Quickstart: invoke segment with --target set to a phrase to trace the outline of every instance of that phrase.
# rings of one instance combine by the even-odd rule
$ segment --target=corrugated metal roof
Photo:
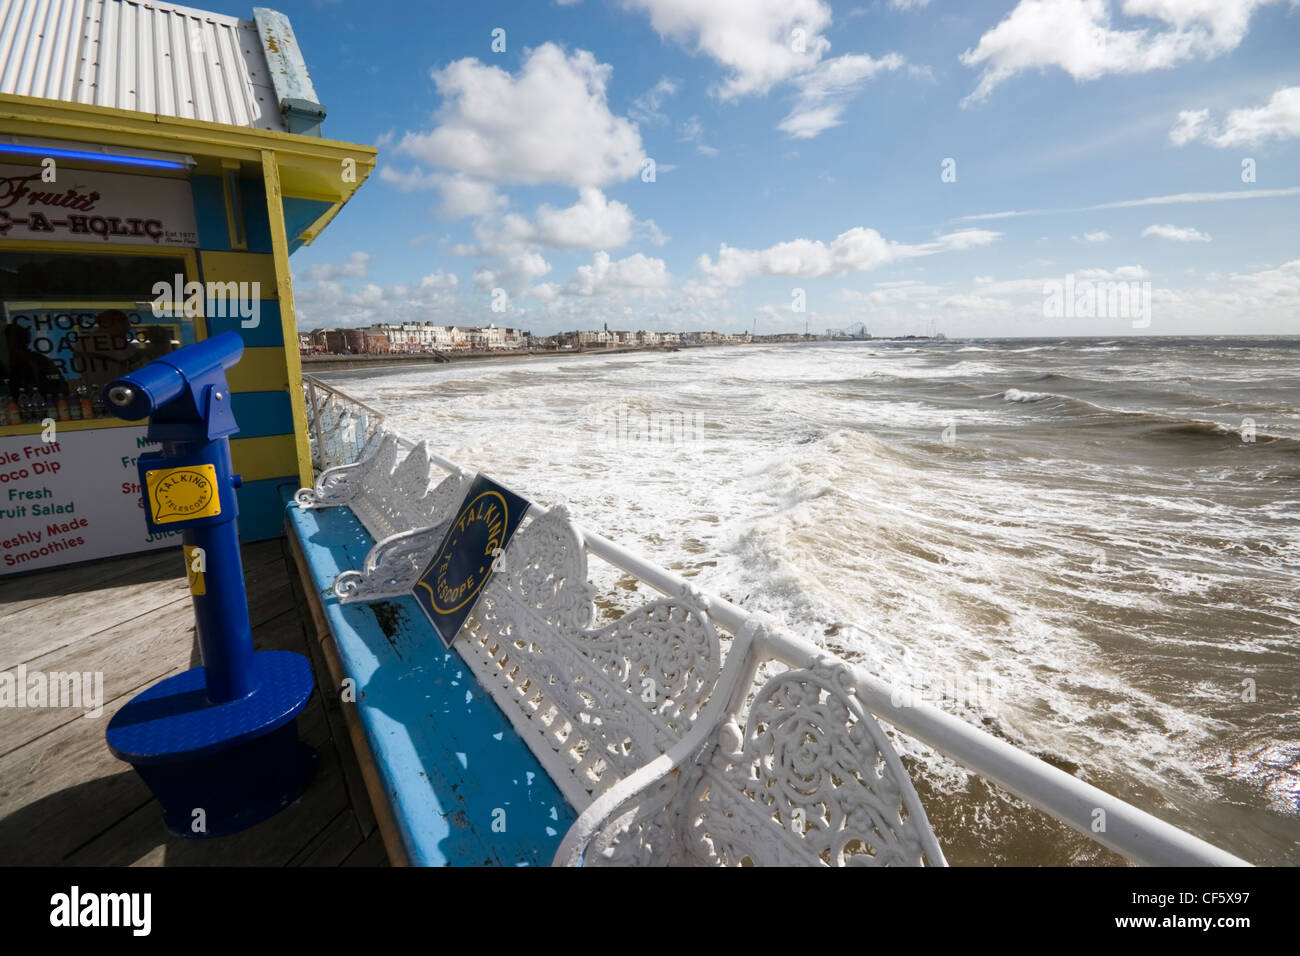
[[[110,107],[239,126],[282,131],[286,130],[255,22],[171,4],[133,0],[0,0],[0,92]]]

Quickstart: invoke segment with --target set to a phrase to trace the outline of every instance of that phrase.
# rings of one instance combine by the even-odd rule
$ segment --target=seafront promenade
[[[638,352],[653,352],[658,353],[716,347],[722,347],[721,343],[677,344],[671,347],[657,346],[628,346],[608,348],[550,349],[502,349],[487,351],[456,350],[420,353],[338,354],[303,354],[301,358],[304,371],[308,373],[399,365],[419,365],[531,357],[559,357],[585,355],[611,355]]]

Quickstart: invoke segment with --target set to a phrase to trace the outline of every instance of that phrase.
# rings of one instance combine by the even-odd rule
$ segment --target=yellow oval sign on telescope
[[[153,524],[171,523],[219,515],[221,511],[215,468],[211,463],[178,468],[153,470],[146,471],[146,498]]]

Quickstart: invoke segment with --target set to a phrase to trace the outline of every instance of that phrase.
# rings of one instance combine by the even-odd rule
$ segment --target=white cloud
[[[810,68],[829,48],[829,42],[820,34],[831,24],[831,6],[820,0],[624,0],[625,6],[648,13],[652,25],[659,34],[686,43],[724,65],[731,73],[717,92],[725,100],[766,92],[776,85]],[[796,29],[804,30],[804,52],[796,51],[793,34]]]
[[[483,215],[506,206],[508,201],[493,185],[458,173],[424,172],[418,165],[406,171],[385,165],[380,170],[380,178],[406,192],[419,190],[436,189],[441,193],[441,201],[436,211],[439,216],[448,219],[457,219]]]
[[[390,166],[386,165],[379,168],[379,176],[382,181],[390,183],[403,191],[410,191],[437,188],[439,174],[425,172],[418,166],[408,170],[401,170]]]
[[[994,311],[999,312],[1008,310],[1013,306],[1009,300],[964,293],[958,293],[946,297],[940,300],[939,305],[946,308],[976,311]]]
[[[1139,73],[1168,68],[1192,59],[1209,59],[1235,49],[1245,36],[1252,11],[1277,0],[1123,0],[1120,7],[1125,16],[1161,20],[1168,28],[1154,31],[1145,23],[1126,29],[1113,27],[1109,0],[1023,0],[996,26],[982,35],[976,47],[958,57],[965,66],[983,69],[977,87],[962,103],[984,101],[996,86],[1020,72],[1058,67],[1077,81],[1089,81],[1108,74]]]
[[[662,103],[666,98],[675,94],[679,88],[678,82],[668,77],[662,77],[655,85],[635,99],[628,113],[634,120],[649,125],[663,125],[668,123],[669,119],[661,110]]]
[[[600,189],[588,187],[580,190],[578,199],[572,206],[560,207],[543,204],[537,208],[533,219],[517,213],[482,217],[473,224],[477,243],[454,246],[454,254],[463,256],[514,257],[533,246],[567,249],[579,248],[596,250],[621,247],[640,234],[656,244],[664,244],[668,239],[652,220],[637,220],[627,205],[607,198]]]
[[[1100,243],[1108,241],[1112,238],[1109,233],[1103,230],[1085,232],[1082,237],[1083,240],[1090,243]]]
[[[828,129],[841,124],[843,105],[831,105],[793,110],[777,127],[792,138],[801,139],[813,138]]]
[[[374,257],[365,251],[355,251],[349,255],[347,262],[343,264],[317,263],[308,266],[304,269],[302,274],[305,279],[313,281],[332,281],[342,278],[364,278],[368,272],[369,264]]]
[[[592,264],[579,267],[564,290],[575,295],[590,296],[621,290],[634,290],[641,291],[663,289],[671,279],[663,259],[650,258],[638,253],[618,261],[612,261],[607,252],[601,251],[594,254]]]
[[[906,244],[887,240],[874,229],[857,227],[840,234],[829,243],[801,238],[777,244],[762,250],[738,249],[721,244],[716,260],[706,254],[699,257],[696,264],[705,277],[704,283],[688,283],[690,293],[708,296],[720,294],[722,289],[738,286],[751,277],[763,275],[802,278],[834,277],[857,271],[868,271],[885,264],[913,257],[986,245],[997,240],[1002,234],[985,230],[965,230],[943,236],[930,243]]]
[[[1223,125],[1218,131],[1209,125],[1210,110],[1206,109],[1179,111],[1178,123],[1169,133],[1171,141],[1179,146],[1199,140],[1216,147],[1254,146],[1272,140],[1300,139],[1300,86],[1280,89],[1273,93],[1268,103],[1261,107],[1236,109],[1229,112]]]
[[[452,219],[481,216],[503,207],[507,204],[506,198],[498,193],[493,185],[461,175],[437,176],[437,183],[441,196],[439,214],[445,218]]]
[[[911,10],[925,8],[930,2],[930,0],[889,0],[889,7],[896,10]]]
[[[840,123],[847,100],[869,79],[882,70],[895,70],[907,64],[900,55],[891,53],[877,59],[865,54],[851,54],[823,61],[831,46],[822,33],[831,24],[832,10],[823,0],[624,0],[625,6],[648,13],[653,26],[661,36],[676,39],[713,58],[730,72],[726,80],[714,91],[724,100],[734,100],[743,96],[764,94],[782,83],[793,83],[797,89],[795,104],[778,128],[793,138],[811,138]],[[908,67],[912,75],[931,76],[927,67]],[[700,151],[712,156],[717,151],[700,144]]]
[[[1206,242],[1211,241],[1211,237],[1207,234],[1190,227],[1178,227],[1171,225],[1158,225],[1154,224],[1149,226],[1141,233],[1142,237],[1157,237],[1182,242],[1191,242],[1195,241]]]
[[[1130,265],[1128,266],[1120,266],[1110,270],[1097,268],[1077,270],[1073,274],[1080,279],[1094,281],[1143,280],[1151,278],[1150,272],[1144,267],[1140,265]]]
[[[957,217],[957,221],[970,221],[1081,212],[1160,205],[1279,198],[1300,195],[1300,187],[1285,187],[1287,188],[1258,190],[1252,189],[1220,192],[1186,193],[1110,202],[1081,207],[1057,209],[1012,210]]]
[[[549,273],[552,267],[540,253],[532,250],[520,250],[500,257],[491,267],[482,267],[473,274],[474,286],[481,292],[489,292],[498,287],[503,288],[512,296],[519,294],[537,279]]]
[[[865,54],[842,56],[823,61],[797,79],[799,91],[794,108],[779,125],[780,129],[792,138],[803,139],[812,138],[824,131],[839,124],[848,100],[862,84],[882,71],[894,71],[905,65],[904,57],[891,53],[877,59]]]
[[[703,126],[698,116],[691,116],[678,126],[678,142],[693,143],[701,154],[712,157],[718,155],[718,149],[703,143]]]
[[[626,180],[638,174],[645,151],[635,124],[610,112],[605,94],[612,67],[598,62],[590,52],[579,50],[569,54],[551,42],[528,52],[517,75],[468,57],[431,74],[444,100],[432,131],[404,134],[398,147],[402,152],[432,166],[449,169],[473,181],[500,184],[564,184],[579,188]]]
[[[295,284],[295,313],[300,329],[324,327],[354,327],[393,321],[395,316],[415,316],[420,321],[432,321],[444,324],[458,324],[468,321],[472,313],[459,298],[459,279],[455,274],[439,270],[423,277],[414,285],[402,283],[386,286],[368,282],[360,288],[352,288],[334,278],[319,278],[312,284]],[[310,269],[304,271],[304,278],[308,277]]]
[[[572,206],[560,209],[547,205],[539,206],[536,215],[536,240],[545,244],[562,247],[591,248],[621,247],[630,240],[635,219],[630,209],[625,204],[607,199],[599,188],[587,187],[580,190],[579,200]]]

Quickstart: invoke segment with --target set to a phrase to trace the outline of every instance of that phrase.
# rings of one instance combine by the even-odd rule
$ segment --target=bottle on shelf
[[[54,395],[52,393],[45,396],[43,413],[45,418],[58,420],[58,406]]]
[[[56,402],[57,416],[59,421],[67,421],[71,419],[71,410],[66,396],[59,395]]]
[[[84,381],[78,384],[76,391],[77,405],[80,411],[80,417],[83,419],[90,419],[96,417],[92,405],[89,393]]]
[[[19,400],[19,404],[21,419],[24,424],[33,420],[32,398],[26,388],[20,389]]]
[[[9,384],[7,380],[4,384],[3,419],[3,423],[11,425],[21,424],[23,420],[20,406],[17,400],[9,390]]]

